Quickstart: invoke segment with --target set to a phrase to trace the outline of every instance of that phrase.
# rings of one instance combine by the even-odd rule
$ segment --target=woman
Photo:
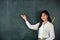
[[[27,26],[29,27],[30,29],[37,30],[39,29],[39,31],[38,31],[38,40],[54,40],[55,39],[54,28],[53,24],[51,23],[51,19],[49,15],[48,11],[45,10],[43,10],[40,15],[40,20],[41,22],[38,23],[33,25],[29,23],[29,21],[27,19],[26,15],[21,15],[22,18],[25,22]],[[49,27],[49,30],[47,32],[46,31],[48,27]],[[50,26],[50,27],[49,27]],[[45,32],[46,32],[46,33]],[[45,35],[44,35],[45,34]]]

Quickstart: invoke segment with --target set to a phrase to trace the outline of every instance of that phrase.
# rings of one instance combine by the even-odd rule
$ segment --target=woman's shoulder
[[[50,27],[51,26],[54,26],[53,23],[49,22]]]

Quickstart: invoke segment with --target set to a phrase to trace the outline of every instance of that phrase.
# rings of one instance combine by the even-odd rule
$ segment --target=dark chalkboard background
[[[31,24],[35,24],[35,23],[39,22],[39,15],[42,10],[47,10],[50,14],[51,18],[56,17],[56,19],[54,23],[55,31],[56,36],[55,40],[59,40],[60,38],[59,39],[60,35],[59,37],[60,33],[60,24],[59,26],[60,22],[60,0],[0,0],[0,40],[37,40],[37,31],[32,30],[27,27],[25,23],[19,15],[23,14],[27,15],[27,17],[29,21]]]

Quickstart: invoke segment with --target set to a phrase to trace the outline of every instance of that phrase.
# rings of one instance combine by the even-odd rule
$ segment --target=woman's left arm
[[[51,40],[55,39],[55,37],[54,26],[52,25],[49,33],[50,35],[48,39],[46,40]]]

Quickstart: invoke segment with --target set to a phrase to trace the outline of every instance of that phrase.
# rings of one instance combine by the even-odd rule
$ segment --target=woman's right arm
[[[38,30],[39,24],[41,23],[33,24],[35,25],[30,24],[30,23],[27,19],[25,15],[21,15],[22,19],[24,20],[26,24],[29,28],[34,30]]]
[[[38,29],[40,23],[35,24],[33,25],[28,22],[28,20],[25,21],[27,26],[31,29],[35,30],[39,30]]]

